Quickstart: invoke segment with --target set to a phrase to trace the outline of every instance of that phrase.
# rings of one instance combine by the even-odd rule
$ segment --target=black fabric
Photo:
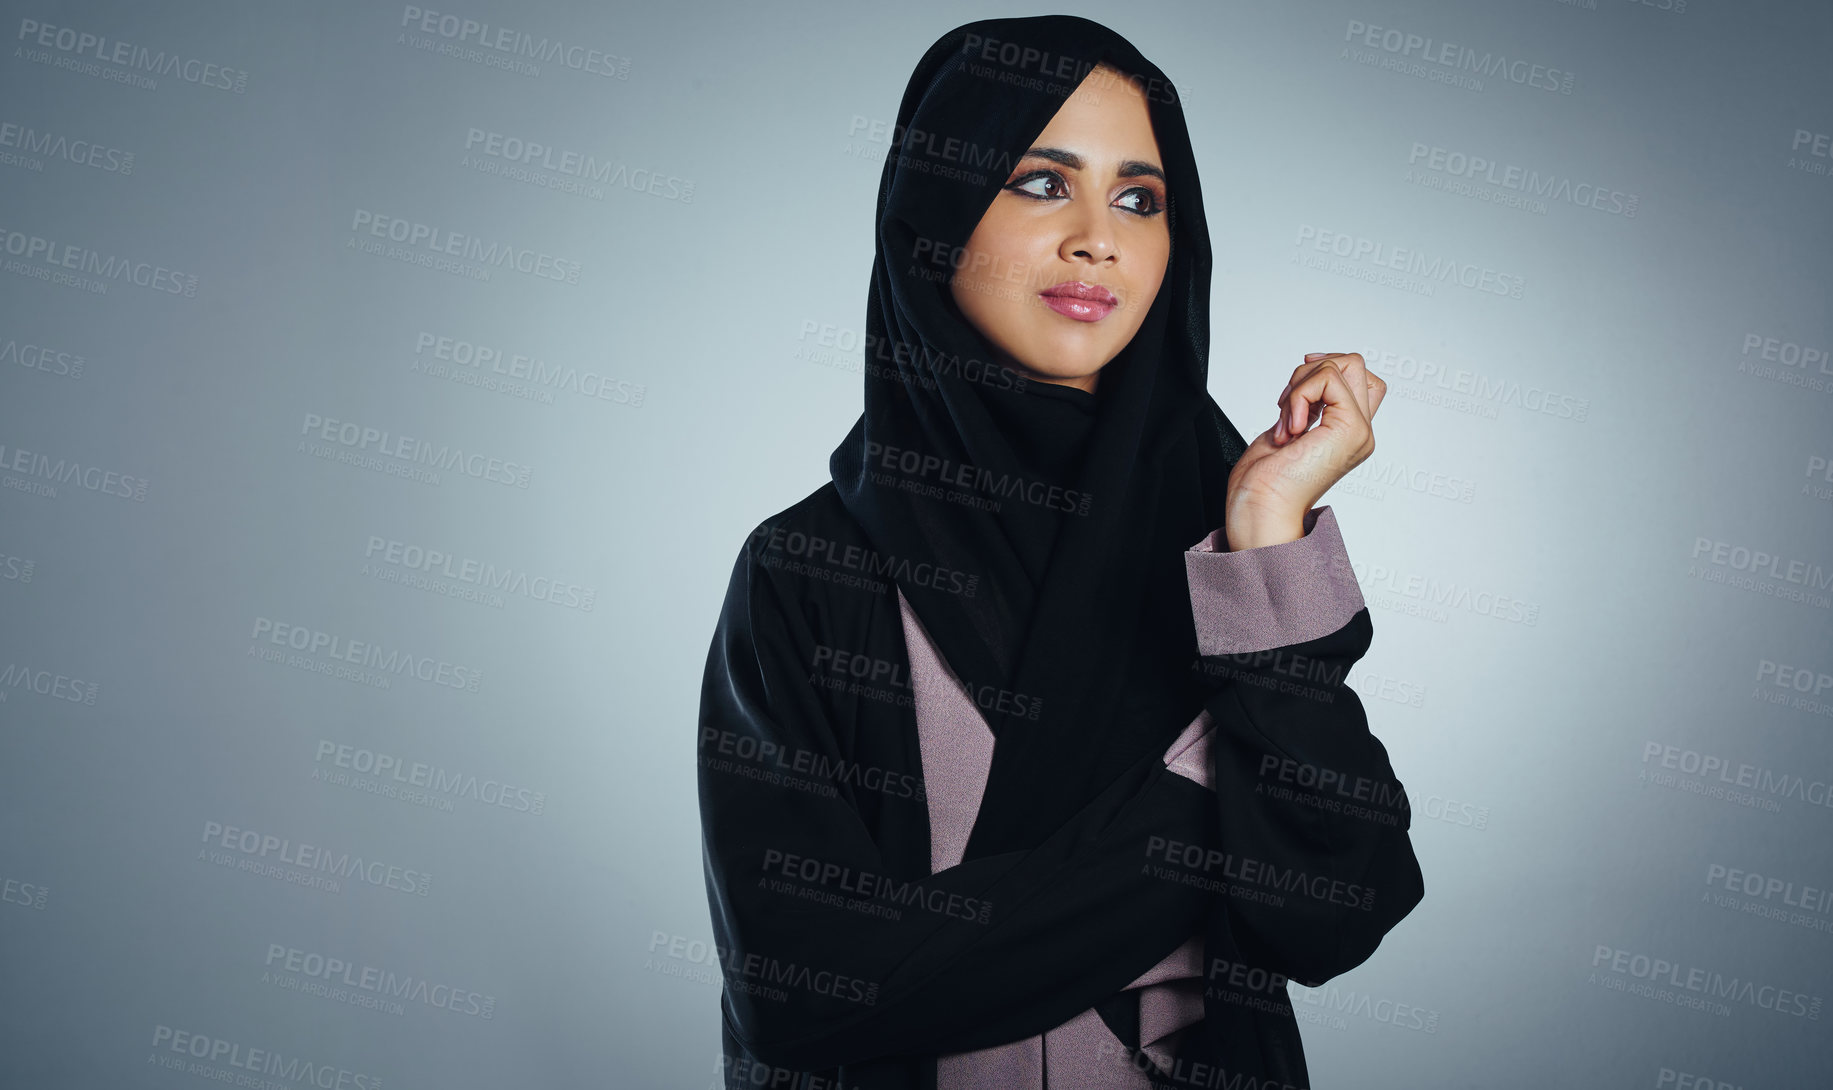
[[[884,368],[866,379],[864,414],[830,459],[831,476],[846,507],[881,552],[922,555],[948,567],[979,572],[986,592],[969,597],[921,584],[904,590],[944,657],[964,680],[1017,696],[986,716],[997,741],[983,806],[966,846],[966,858],[1032,846],[1141,755],[1163,750],[1201,706],[1201,694],[1186,678],[1196,641],[1183,585],[1182,550],[1222,521],[1228,472],[1246,445],[1207,393],[1208,309],[1212,259],[1195,161],[1174,86],[1128,42],[1101,24],[1069,15],[979,21],[950,31],[923,56],[909,82],[879,185],[876,249],[867,307],[867,339]],[[1019,377],[955,305],[934,254],[956,257],[1019,159],[1098,61],[1141,80],[1166,179],[1171,258],[1162,285],[1132,341],[1101,372],[1096,394]],[[1074,508],[983,487],[999,505],[989,510],[921,490],[958,474],[961,465],[987,472],[996,483],[1045,478],[1076,495]]]
[[[1283,981],[1316,985],[1361,963],[1423,895],[1404,792],[1344,675],[1373,637],[1367,610],[1322,639],[1248,656],[1198,656],[1183,551],[1222,523],[1226,476],[1245,444],[1206,393],[1209,250],[1190,146],[1169,83],[1110,30],[1078,17],[986,20],[954,29],[923,55],[899,111],[899,129],[1003,154],[980,185],[949,178],[893,147],[880,188],[879,248],[870,295],[865,414],[832,458],[832,481],[755,528],[733,566],[702,682],[697,758],[705,875],[720,970],[724,1085],[935,1090],[936,1056],[1006,1043],[1049,1030],[1091,1007],[1133,1035],[1116,1064],[1135,1052],[1138,995],[1120,990],[1194,934],[1204,937],[1205,1017],[1179,1038],[1176,1067],[1155,1084],[1266,1090],[1307,1084],[1303,1050]],[[900,270],[919,237],[944,246],[964,242],[1012,163],[1067,96],[1030,68],[1065,65],[1082,76],[1099,59],[1159,83],[1151,106],[1172,205],[1172,267],[1139,335],[1103,372],[1097,394],[1010,379],[947,303],[946,288]],[[932,875],[927,797],[898,598],[901,590],[996,733],[991,773],[964,860]],[[872,453],[892,447],[1088,492],[1087,513],[1006,499],[996,514],[874,483]],[[1306,764],[1344,781],[1383,784],[1382,806],[1326,806],[1268,772]],[[1215,720],[1211,790],[1167,770],[1162,752],[1203,709]],[[988,75],[987,42],[1012,44],[1013,83]],[[1043,701],[1035,720],[1024,701],[982,699],[991,690]],[[1352,903],[1314,892],[1365,892]]]
[[[1020,475],[1025,481],[1057,481],[1069,489],[1078,480],[1096,422],[1097,395],[1075,387],[1041,382],[1024,382],[1019,395],[994,396],[983,401],[995,430],[1023,467]],[[1064,518],[1079,518],[1049,504],[1003,503],[999,516],[976,511],[969,518],[1000,520],[1031,588],[1042,586],[1054,543]],[[955,509],[960,505],[919,500],[929,518],[946,518],[969,511]]]

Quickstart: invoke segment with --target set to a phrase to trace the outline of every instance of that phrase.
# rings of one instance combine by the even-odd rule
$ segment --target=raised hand
[[[1255,438],[1233,468],[1229,479],[1224,529],[1230,551],[1283,543],[1303,536],[1303,518],[1331,486],[1372,454],[1375,444],[1371,422],[1385,394],[1386,382],[1369,371],[1361,354],[1353,353],[1308,353],[1276,400],[1281,414],[1275,424]]]

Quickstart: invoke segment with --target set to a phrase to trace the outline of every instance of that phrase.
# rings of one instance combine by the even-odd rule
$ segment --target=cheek
[[[997,279],[1022,283],[1040,267],[1041,258],[1048,255],[1050,249],[1045,234],[1040,230],[1028,227],[1022,217],[1010,217],[994,214],[985,219],[967,243],[963,271],[980,279]]]
[[[1169,278],[1169,249],[1168,242],[1161,242],[1158,252],[1153,255],[1154,268],[1158,269],[1157,275],[1138,285],[1136,289],[1139,297],[1147,301],[1147,305],[1140,309],[1143,322],[1143,311],[1150,308],[1151,302],[1156,300],[1158,294],[1164,290]]]
[[[957,303],[965,310],[986,320],[1008,323],[1022,321],[1036,287],[1031,282],[1036,279],[1041,266],[1036,256],[1025,249],[1021,240],[1008,234],[972,239],[961,254],[951,282]]]

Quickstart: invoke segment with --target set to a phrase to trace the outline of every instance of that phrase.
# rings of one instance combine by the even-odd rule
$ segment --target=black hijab
[[[878,366],[866,368],[864,413],[830,458],[831,476],[845,506],[878,550],[979,573],[988,592],[966,597],[923,583],[898,583],[956,675],[976,688],[995,687],[1010,699],[981,702],[996,742],[983,804],[964,859],[1034,846],[1145,753],[1162,752],[1203,706],[1204,695],[1190,669],[1198,654],[1182,553],[1222,522],[1228,474],[1247,445],[1207,392],[1211,249],[1194,158],[1176,89],[1160,70],[1113,30],[1082,17],[1052,15],[975,22],[950,30],[925,53],[909,80],[880,182],[866,343]],[[1126,73],[1145,94],[1167,184],[1170,261],[1160,289],[1134,338],[1101,372],[1096,392],[1028,380],[998,362],[1001,354],[961,313],[931,257],[964,245],[1021,156],[1081,82],[1101,61]]]

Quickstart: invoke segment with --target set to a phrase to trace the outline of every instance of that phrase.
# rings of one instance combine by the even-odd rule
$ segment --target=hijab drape
[[[879,550],[979,574],[988,592],[967,597],[919,582],[899,585],[958,677],[1020,697],[985,709],[996,743],[982,807],[966,848],[966,859],[1033,846],[1143,754],[1161,751],[1202,708],[1203,694],[1189,672],[1197,652],[1182,553],[1222,521],[1228,474],[1246,443],[1207,393],[1211,250],[1195,161],[1175,87],[1119,34],[1085,18],[1055,15],[982,21],[954,29],[926,52],[910,78],[879,184],[875,256],[867,305],[868,350],[880,367],[866,369],[864,413],[829,461],[832,478],[847,509]],[[1074,89],[1101,61],[1128,74],[1144,92],[1166,179],[1171,251],[1165,278],[1135,337],[1101,372],[1096,392],[1027,380],[997,362],[1001,355],[957,308],[931,256],[958,254],[1019,159]],[[944,485],[941,499],[926,485],[979,481],[979,491]]]

